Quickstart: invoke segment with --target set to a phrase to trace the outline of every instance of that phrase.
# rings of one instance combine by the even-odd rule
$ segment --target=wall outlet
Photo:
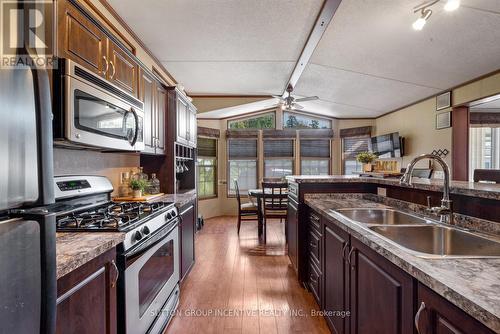
[[[377,188],[377,194],[380,196],[386,197],[387,195],[387,190],[386,188],[378,187]]]

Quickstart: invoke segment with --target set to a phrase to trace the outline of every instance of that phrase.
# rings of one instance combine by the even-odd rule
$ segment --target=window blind
[[[323,140],[319,139],[311,140],[307,140],[301,139],[300,144],[300,149],[301,157],[330,158],[330,140]]]
[[[229,159],[248,158],[252,158],[257,159],[257,140],[250,140],[230,139],[229,142]]]
[[[362,152],[366,152],[370,150],[370,136],[364,136],[362,137],[347,137],[343,138],[343,147],[344,159],[355,159],[357,154]]]
[[[197,144],[197,152],[198,156],[203,157],[216,157],[217,147],[217,143],[216,139],[212,139],[200,137],[198,137]]]
[[[294,140],[264,140],[264,157],[293,157],[294,153]]]

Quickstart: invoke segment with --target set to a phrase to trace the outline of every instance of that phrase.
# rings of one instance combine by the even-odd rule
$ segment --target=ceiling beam
[[[290,84],[294,88],[312,56],[315,49],[319,43],[322,37],[333,17],[342,0],[325,0],[313,27],[303,48],[300,56],[296,63],[289,80],[285,86],[283,93],[285,95],[286,89]]]

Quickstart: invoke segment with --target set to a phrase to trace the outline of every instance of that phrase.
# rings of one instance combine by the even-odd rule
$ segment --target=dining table
[[[257,189],[248,189],[248,196],[256,199],[257,208],[258,216],[257,214],[258,222],[258,235],[260,240],[264,243],[266,243],[266,235],[267,229],[264,218],[263,204],[264,192],[262,188]],[[267,196],[272,196],[272,193],[270,191],[266,191]]]

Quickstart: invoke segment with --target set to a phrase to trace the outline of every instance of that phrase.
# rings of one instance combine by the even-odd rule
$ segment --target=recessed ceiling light
[[[460,7],[460,0],[448,0],[444,7],[445,10],[448,11],[453,11]]]

